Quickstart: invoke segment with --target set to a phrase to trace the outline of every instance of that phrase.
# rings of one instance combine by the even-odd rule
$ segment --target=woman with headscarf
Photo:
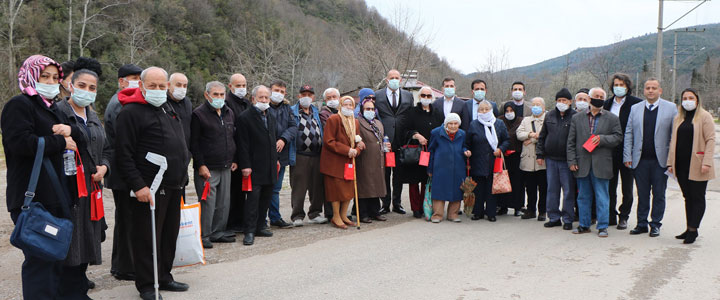
[[[352,97],[346,96],[340,99],[341,109],[338,114],[332,115],[325,123],[321,156],[320,170],[325,176],[324,178],[326,201],[331,202],[333,210],[333,216],[330,224],[342,229],[347,229],[347,225],[353,225],[352,221],[348,219],[347,214],[349,203],[354,197],[354,185],[353,180],[347,180],[345,176],[346,168],[351,172],[354,167],[351,160],[358,156],[365,146],[357,134],[358,122],[354,116],[355,101]]]
[[[448,203],[447,208],[447,219],[454,222],[461,222],[458,214],[463,197],[463,193],[460,187],[466,176],[466,157],[470,157],[470,152],[465,146],[465,132],[459,128],[461,123],[460,117],[455,113],[451,113],[446,116],[442,127],[432,129],[428,150],[430,153],[429,165],[427,169],[428,175],[432,178],[431,187],[431,197],[433,205],[433,214],[430,222],[437,223],[441,222],[444,216],[446,202]]]
[[[483,219],[486,214],[489,222],[496,222],[496,210],[497,208],[495,196],[491,192],[493,181],[493,169],[495,159],[501,156],[510,146],[508,134],[507,130],[503,121],[496,119],[492,111],[492,106],[488,101],[484,100],[478,106],[478,118],[470,123],[465,141],[466,148],[469,149],[472,155],[470,159],[470,174],[477,185],[474,191],[475,195],[475,201],[472,220],[478,220]]]
[[[59,111],[54,101],[59,93],[59,81],[63,74],[61,66],[50,58],[40,55],[33,55],[24,61],[18,75],[19,86],[21,93],[8,101],[3,108],[0,124],[7,168],[7,179],[6,202],[12,221],[16,222],[20,214],[33,165],[40,136],[45,139],[44,157],[50,160],[61,183],[61,192],[55,189],[47,172],[41,169],[33,201],[41,203],[48,212],[54,216],[71,220],[70,209],[75,203],[69,196],[67,185],[74,184],[74,180],[65,185],[66,181],[63,163],[63,154],[65,150],[75,151],[80,147],[84,147],[84,140],[78,128],[67,125],[68,121]],[[85,295],[87,283],[80,273],[67,270],[62,261],[47,261],[41,258],[26,254],[22,267],[22,278],[23,298],[28,299],[52,299]]]
[[[385,162],[383,148],[387,148],[391,147],[390,142],[383,145],[384,129],[382,124],[377,117],[377,110],[375,107],[375,95],[372,89],[364,88],[359,91],[360,107],[360,115],[358,118],[358,134],[366,146],[362,154],[356,158],[357,170],[357,183],[359,203],[360,218],[360,222],[366,223],[370,223],[374,220],[381,221],[386,221],[385,216],[379,214],[380,207],[380,198],[386,195],[385,181],[383,176],[378,176],[378,174],[384,174]]]
[[[507,214],[509,208],[514,208],[514,216],[521,216],[521,208],[525,205],[524,186],[524,180],[519,166],[522,149],[522,142],[518,140],[516,132],[523,119],[523,115],[518,115],[515,111],[515,106],[510,102],[506,102],[503,107],[504,114],[497,119],[502,120],[506,127],[509,135],[509,141],[510,145],[505,154],[505,159],[510,180],[512,187],[512,192],[500,195],[501,199],[499,215]]]

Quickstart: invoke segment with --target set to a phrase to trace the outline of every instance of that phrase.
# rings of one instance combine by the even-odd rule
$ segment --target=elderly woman
[[[493,172],[494,160],[498,157],[510,147],[508,132],[503,121],[496,119],[492,111],[492,106],[488,101],[484,100],[478,106],[478,118],[470,123],[465,141],[465,146],[472,155],[470,159],[470,174],[477,185],[474,191],[475,195],[475,204],[473,208],[473,215],[472,220],[478,220],[483,219],[486,214],[490,222],[496,222],[496,210],[497,208],[495,196],[491,192],[493,180]]]
[[[715,177],[714,162],[715,132],[713,118],[710,113],[703,109],[698,92],[691,88],[687,88],[681,94],[682,100],[680,109],[673,123],[673,127],[667,165],[669,171],[675,175],[680,186],[685,202],[687,228],[685,232],[675,237],[683,240],[683,244],[692,244],[698,236],[698,229],[704,213],[706,205],[705,193],[708,181]]]
[[[387,148],[391,147],[389,142],[383,145],[384,129],[382,123],[377,118],[377,111],[374,104],[375,98],[373,90],[368,88],[364,88],[359,91],[359,99],[362,99],[360,104],[361,108],[361,112],[358,118],[358,134],[366,146],[362,154],[356,158],[357,170],[357,182],[360,216],[360,222],[366,223],[370,223],[374,220],[381,221],[386,221],[386,217],[379,214],[380,207],[380,198],[386,195],[385,181],[383,176],[378,176],[378,174],[384,174],[384,155],[383,148]]]
[[[527,219],[537,218],[538,221],[545,221],[547,185],[545,166],[537,163],[535,149],[545,116],[545,102],[543,98],[539,97],[534,97],[531,102],[532,116],[524,117],[516,132],[517,139],[522,143],[522,149],[519,168],[523,173],[527,198],[527,205],[525,213],[520,218]]]
[[[347,180],[345,176],[346,166],[354,168],[352,164],[352,159],[358,156],[365,146],[357,134],[358,122],[355,118],[353,109],[355,105],[354,99],[348,95],[341,99],[341,109],[339,114],[335,114],[328,118],[324,128],[323,143],[321,154],[320,172],[325,175],[324,179],[326,200],[332,204],[333,214],[331,222],[334,226],[346,230],[348,225],[354,224],[347,216],[347,212],[350,200],[354,199],[354,187],[353,180]]]
[[[461,220],[458,216],[458,212],[460,208],[463,193],[460,187],[463,181],[466,176],[465,171],[466,169],[465,158],[471,156],[465,145],[465,132],[459,128],[461,123],[460,117],[455,113],[449,113],[445,119],[442,127],[439,127],[432,130],[428,149],[430,153],[429,165],[427,169],[428,175],[432,177],[431,196],[433,204],[433,214],[430,220],[434,223],[438,223],[443,219],[445,208],[445,202],[449,202],[447,209],[448,213],[447,219],[454,222],[460,222]]]
[[[85,145],[78,128],[65,125],[68,121],[64,115],[60,114],[54,101],[59,93],[59,80],[63,74],[60,65],[49,57],[34,55],[26,59],[19,71],[18,78],[21,94],[12,98],[5,104],[0,121],[2,132],[2,138],[7,166],[7,186],[6,195],[7,207],[13,221],[16,222],[21,212],[25,193],[29,182],[39,138],[43,138],[45,142],[44,157],[50,160],[58,177],[64,175],[63,160],[63,151],[68,150],[77,150],[76,140],[82,148]],[[22,265],[22,278],[23,298],[28,299],[54,299],[64,297],[86,297],[87,283],[83,278],[83,274],[67,268],[63,261],[47,261],[42,258],[25,254],[25,259]],[[51,215],[71,220],[70,209],[74,201],[68,197],[67,186],[62,186],[63,191],[59,191],[54,188],[47,173],[42,168],[32,202],[40,202]]]
[[[515,111],[515,106],[510,102],[506,102],[503,107],[504,114],[497,119],[502,120],[506,127],[509,135],[509,148],[505,155],[506,164],[512,187],[512,192],[510,193],[499,195],[501,200],[499,215],[507,214],[509,208],[514,208],[514,216],[521,216],[521,208],[525,205],[524,184],[523,175],[519,167],[522,148],[522,142],[518,140],[516,133],[517,129],[520,125],[523,119],[522,115],[518,115]]]
[[[410,144],[422,147],[427,147],[432,130],[442,125],[444,121],[439,117],[443,115],[433,113],[432,101],[434,100],[432,89],[425,85],[419,92],[419,96],[420,102],[410,110],[409,117],[403,122],[404,126],[397,131],[403,139],[403,142],[411,140]],[[398,167],[398,176],[402,183],[409,183],[409,196],[414,218],[421,218],[423,214],[422,202],[424,197],[427,180],[427,167],[419,165],[410,166],[404,165]]]

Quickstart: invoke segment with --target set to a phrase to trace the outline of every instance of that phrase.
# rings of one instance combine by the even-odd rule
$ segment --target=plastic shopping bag
[[[181,210],[180,227],[176,244],[176,252],[173,264],[174,267],[188,266],[198,264],[205,264],[204,251],[202,243],[200,216],[201,207],[199,202],[194,203],[189,205],[185,205],[184,200],[181,200]]]

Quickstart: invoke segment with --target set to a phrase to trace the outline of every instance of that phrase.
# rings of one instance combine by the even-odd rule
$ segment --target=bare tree
[[[72,36],[72,23],[73,25],[72,13],[73,11],[72,0],[68,0],[68,26],[67,47],[67,61],[71,60]]]
[[[9,27],[7,36],[8,46],[7,44],[8,60],[8,78],[13,78],[15,74],[15,70],[14,37],[14,32],[15,22],[20,10],[24,0],[8,0],[8,13],[7,18]]]
[[[130,63],[137,64],[143,59],[140,55],[144,50],[148,50],[148,41],[154,32],[149,25],[149,18],[139,16],[138,13],[133,12],[125,23],[126,30],[123,35],[128,42],[128,54]]]
[[[79,23],[81,24],[81,29],[78,41],[79,48],[80,52],[80,56],[84,56],[84,49],[92,42],[102,37],[108,33],[104,32],[98,34],[98,35],[85,41],[85,36],[86,28],[88,24],[99,24],[94,20],[103,17],[108,17],[108,15],[104,14],[105,10],[118,6],[123,5],[129,4],[132,0],[124,1],[117,1],[103,6],[93,11],[88,16],[88,10],[91,4],[91,0],[85,0],[85,2],[83,5],[83,15],[82,19]]]

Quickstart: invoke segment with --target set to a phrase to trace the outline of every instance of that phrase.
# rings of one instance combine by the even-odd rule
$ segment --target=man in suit
[[[532,115],[531,108],[531,104],[524,102],[524,98],[526,95],[525,87],[524,83],[520,81],[515,81],[511,86],[511,93],[512,99],[511,105],[512,105],[516,115],[526,117]]]
[[[624,139],[622,143],[617,146],[613,152],[613,176],[609,183],[610,211],[610,219],[609,226],[617,225],[617,229],[622,230],[627,229],[627,223],[633,202],[633,177],[631,169],[626,167],[623,163],[623,155]],[[612,76],[613,97],[607,99],[604,105],[604,109],[619,117],[621,126],[624,134],[627,125],[630,112],[632,106],[642,101],[642,100],[636,97],[632,96],[632,83],[628,75],[621,73],[617,73]],[[621,176],[622,202],[619,208],[619,219],[618,221],[617,201],[617,190],[618,180]]]
[[[410,92],[400,88],[400,73],[394,69],[388,72],[386,79],[387,87],[379,90],[375,91],[378,114],[385,130],[385,134],[389,139],[393,149],[397,150],[406,142],[408,137],[398,136],[402,134],[400,131],[414,104],[414,100],[413,96]],[[401,204],[402,184],[395,174],[395,168],[385,168],[386,195],[383,199],[383,207],[379,212],[384,215],[390,211],[391,198],[393,206],[392,211],[401,214],[405,214],[405,211]],[[391,174],[392,172],[392,185],[390,184]]]
[[[247,81],[245,76],[239,73],[235,73],[230,76],[228,86],[227,84],[228,91],[226,95],[225,105],[233,111],[235,118],[234,123],[237,127],[239,115],[249,108],[252,108],[252,104],[247,96]],[[242,225],[243,209],[246,193],[242,191],[242,176],[241,172],[231,172],[231,178],[230,205],[227,226],[228,230],[235,232],[243,232]]]
[[[473,95],[473,99],[470,101],[465,101],[463,104],[463,109],[460,114],[461,118],[461,129],[467,131],[472,121],[477,119],[478,114],[477,112],[479,103],[485,100],[486,92],[486,82],[481,79],[474,79],[471,84],[471,88]],[[492,107],[493,113],[496,117],[500,115],[497,107],[497,104],[493,101],[488,100]]]
[[[607,229],[609,225],[609,203],[608,188],[613,169],[607,162],[612,156],[614,148],[621,143],[623,136],[618,117],[603,108],[606,92],[597,86],[589,91],[590,101],[589,108],[574,115],[572,119],[567,144],[567,161],[577,180],[579,193],[577,199],[579,214],[579,226],[573,230],[573,234],[578,234],[590,232],[593,191],[596,201],[598,237],[608,237]],[[590,152],[583,146],[589,139],[595,148]]]
[[[243,245],[253,245],[255,236],[266,237],[272,237],[272,233],[267,227],[265,220],[269,207],[273,191],[273,187],[278,179],[278,153],[276,149],[276,121],[272,114],[268,112],[270,99],[270,89],[263,85],[258,85],[252,91],[252,102],[254,106],[244,111],[238,119],[239,123],[237,127],[238,167],[245,178],[250,177],[251,189],[248,193],[244,208],[244,234]]]
[[[457,113],[460,117],[463,113],[464,101],[456,97],[455,92],[455,82],[454,78],[445,78],[442,83],[443,91],[443,96],[436,99],[433,103],[433,107],[436,108],[433,113],[437,115],[438,118],[444,120],[447,115],[451,113]]]
[[[650,195],[651,189],[653,196],[649,237],[659,237],[661,223],[665,208],[665,195],[667,180],[665,173],[673,120],[678,110],[673,103],[660,98],[662,91],[659,80],[651,77],[645,81],[644,90],[646,100],[632,106],[625,131],[623,158],[625,166],[633,169],[638,193],[637,225],[629,234],[636,235],[648,232],[648,215],[650,211]]]

